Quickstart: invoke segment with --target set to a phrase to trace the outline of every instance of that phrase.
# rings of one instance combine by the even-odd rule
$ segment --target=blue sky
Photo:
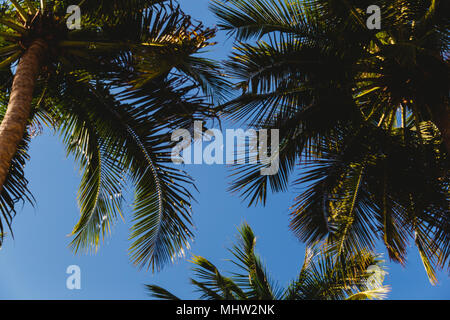
[[[150,283],[162,286],[183,298],[197,298],[189,283],[191,263],[181,260],[157,274],[138,269],[131,264],[127,252],[130,243],[128,237],[131,213],[130,205],[124,210],[126,223],[119,221],[113,231],[112,235],[101,247],[97,255],[74,255],[68,246],[71,240],[68,236],[80,215],[75,201],[80,175],[72,159],[67,159],[58,137],[48,131],[32,141],[31,158],[26,170],[32,192],[37,200],[37,206],[33,208],[27,205],[22,208],[14,221],[15,239],[8,238],[0,252],[0,299],[148,299],[143,286]],[[248,208],[239,197],[226,192],[230,182],[226,166],[191,165],[185,168],[195,178],[199,193],[195,194],[198,203],[193,205],[196,237],[190,253],[206,257],[223,270],[229,270],[230,263],[224,260],[230,257],[226,249],[233,243],[238,225],[244,221],[251,225],[258,237],[258,249],[274,278],[283,286],[297,275],[303,261],[304,245],[298,242],[288,229],[288,209],[298,190],[270,196],[267,207]],[[388,296],[392,299],[450,299],[450,282],[447,272],[439,273],[439,286],[430,285],[415,248],[411,247],[408,264],[405,268],[393,263],[386,263],[389,274],[385,282],[391,286],[392,291]],[[215,19],[208,9],[208,0],[181,0],[182,9],[209,26],[215,26]],[[81,290],[67,290],[66,285],[66,270],[69,265],[78,265],[81,269]],[[220,33],[217,39],[220,43],[207,54],[216,59],[223,59],[230,53],[233,43]],[[133,200],[129,196],[128,205]],[[385,253],[381,245],[380,253]]]

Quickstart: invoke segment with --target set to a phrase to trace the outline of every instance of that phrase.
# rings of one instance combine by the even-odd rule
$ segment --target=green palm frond
[[[95,251],[99,245],[110,233],[114,224],[122,214],[123,195],[129,186],[134,188],[133,221],[130,237],[133,241],[130,250],[133,262],[140,266],[158,270],[186,251],[193,236],[191,212],[193,181],[186,173],[172,166],[170,157],[173,143],[167,133],[174,128],[189,128],[195,120],[208,118],[215,115],[208,95],[225,95],[228,84],[214,62],[197,56],[200,51],[211,45],[216,31],[194,22],[180,8],[176,2],[159,0],[63,1],[29,1],[3,2],[0,8],[0,67],[3,71],[0,85],[8,95],[13,77],[11,67],[35,40],[40,39],[46,43],[47,55],[37,79],[32,108],[31,131],[38,133],[45,124],[60,134],[67,151],[79,165],[82,177],[78,195],[81,217],[73,231],[72,248],[76,251]],[[5,216],[0,222],[10,226],[13,205],[19,195],[26,196],[26,179],[22,178],[22,170],[25,154],[18,155],[10,186],[6,185],[2,193],[5,204],[0,207]],[[66,23],[68,17],[67,8],[71,5],[80,5],[82,29],[68,30]]]
[[[238,40],[244,41],[252,37],[259,37],[271,32],[290,32],[298,34],[304,33],[308,33],[310,26],[307,22],[307,17],[305,14],[305,5],[301,2],[293,1],[289,2],[273,0],[238,0],[224,1],[214,0],[211,5],[211,9],[221,21],[219,27],[235,35]]]
[[[285,290],[279,287],[267,277],[267,272],[255,252],[256,238],[251,228],[245,223],[239,229],[239,236],[236,244],[230,251],[233,255],[232,263],[238,266],[241,272],[233,272],[231,277],[226,277],[209,261],[202,257],[195,256],[191,261],[196,266],[193,270],[196,277],[190,281],[201,295],[200,299],[213,300],[308,300],[315,299],[319,300],[356,299],[384,299],[389,290],[388,286],[383,285],[384,277],[386,273],[383,268],[381,258],[368,251],[363,251],[358,254],[352,255],[347,252],[338,256],[331,252],[326,246],[322,248],[307,249],[303,266],[298,277]],[[150,295],[156,298],[170,300],[178,299],[166,290],[156,286],[147,286]]]
[[[380,289],[372,289],[365,291],[357,293],[347,298],[346,300],[381,300],[385,298],[386,296],[386,289],[382,288]]]
[[[390,137],[380,128],[362,130],[347,137],[343,136],[331,143],[322,145],[318,152],[319,156],[306,164],[305,172],[296,183],[310,185],[298,198],[292,213],[291,227],[300,239],[311,244],[326,238],[334,245],[337,251],[345,250],[355,252],[374,248],[376,238],[383,238],[391,259],[401,262],[405,261],[407,244],[410,239],[408,235],[409,230],[420,227],[419,233],[427,239],[427,254],[437,263],[436,256],[439,251],[437,246],[431,246],[432,228],[445,228],[447,217],[437,215],[432,219],[423,212],[445,212],[448,207],[448,181],[441,176],[447,165],[447,159],[443,158],[433,144],[423,145],[417,136],[412,135],[407,138],[408,146],[403,143],[401,136]],[[447,248],[446,240],[440,239],[438,246]],[[418,249],[424,246],[419,244],[422,239],[419,234]],[[432,199],[431,204],[422,199]],[[401,181],[409,181],[406,186]]]
[[[78,163],[79,161],[83,175],[78,195],[78,200],[80,207],[81,217],[73,232],[74,238],[71,244],[75,251],[83,248],[96,250],[99,244],[100,236],[104,237],[111,232],[111,227],[121,213],[122,194],[124,186],[124,168],[117,156],[119,147],[114,140],[98,136],[99,122],[89,117],[89,108],[98,103],[97,99],[89,102],[87,94],[82,104],[73,99],[72,105],[68,104],[69,97],[66,95],[61,107],[72,111],[72,114],[63,115],[58,119],[61,124],[58,129],[63,136],[63,141],[67,149],[68,154],[72,154]]]
[[[239,286],[234,279],[223,276],[215,266],[205,258],[197,256],[194,256],[191,262],[197,266],[197,267],[193,269],[196,279],[191,279],[191,283],[196,286],[198,292],[202,293],[201,299],[222,300],[227,300],[246,299],[248,296]]]
[[[276,284],[272,282],[260,259],[255,252],[256,238],[252,230],[248,224],[243,224],[239,230],[239,237],[237,243],[230,251],[234,257],[233,263],[237,265],[244,273],[237,273],[235,276],[239,285],[246,290],[247,296],[251,299],[255,299],[272,300],[276,299],[278,295],[277,291]]]
[[[64,118],[59,120],[65,125],[61,128],[70,133],[65,140],[69,145],[69,150],[78,152],[81,164],[85,166],[80,195],[82,218],[74,230],[76,237],[73,242],[74,249],[97,247],[100,230],[104,236],[121,211],[122,190],[126,181],[130,180],[135,189],[134,215],[131,238],[135,240],[131,247],[132,258],[136,264],[158,270],[165,264],[183,253],[193,235],[189,229],[191,224],[191,213],[190,204],[192,196],[187,187],[192,186],[192,179],[181,171],[177,170],[169,165],[172,142],[167,140],[167,136],[163,133],[169,124],[162,125],[163,121],[150,120],[149,116],[156,110],[172,103],[170,98],[164,100],[162,96],[144,105],[129,105],[119,103],[108,91],[88,84],[79,83],[70,87],[71,91],[78,94],[84,90],[85,106],[78,104],[68,105],[66,95],[63,102],[63,113],[68,111],[78,119],[84,120],[78,124],[82,129],[79,134],[73,128],[77,126]],[[166,90],[165,82],[153,84]],[[87,122],[82,116],[89,116]],[[94,133],[88,131],[95,127]]]
[[[325,239],[337,252],[371,250],[379,239],[383,241],[392,260],[405,263],[408,243],[415,240],[431,282],[436,283],[435,268],[448,266],[449,251],[448,212],[449,208],[448,175],[448,135],[444,119],[448,118],[449,102],[448,54],[449,41],[448,2],[396,1],[311,0],[305,1],[259,0],[213,1],[212,10],[220,21],[220,28],[234,36],[238,42],[233,53],[225,64],[225,69],[236,81],[240,96],[220,105],[226,116],[256,129],[278,129],[280,134],[280,170],[273,177],[259,175],[262,165],[237,166],[232,170],[233,183],[230,191],[238,193],[250,204],[266,203],[269,191],[277,192],[287,190],[290,178],[299,169],[301,177],[294,185],[302,189],[293,207],[291,228],[299,238],[311,245]],[[366,25],[368,5],[379,5],[383,17],[381,30],[369,30]]]
[[[286,299],[329,300],[352,299],[358,297],[361,299],[383,299],[390,288],[383,285],[384,277],[386,273],[383,269],[382,262],[379,257],[367,251],[363,251],[354,255],[346,253],[341,255],[336,255],[326,247],[320,248],[307,249],[307,255],[303,266],[297,279],[291,283],[285,293]]]
[[[146,289],[152,297],[163,300],[181,300],[166,290],[160,287],[152,285],[146,285]]]

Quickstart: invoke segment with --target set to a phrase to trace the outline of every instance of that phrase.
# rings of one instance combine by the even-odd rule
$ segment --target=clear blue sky
[[[78,171],[72,159],[67,159],[58,138],[48,131],[43,135],[36,138],[32,141],[31,160],[27,168],[27,175],[31,183],[31,189],[37,200],[37,207],[24,206],[14,221],[15,239],[8,238],[0,252],[0,299],[148,299],[142,284],[153,283],[164,287],[183,298],[197,298],[189,283],[191,264],[182,260],[156,274],[135,268],[130,262],[127,254],[130,209],[125,210],[127,222],[118,221],[111,238],[104,243],[96,255],[74,255],[68,247],[70,240],[68,236],[79,216],[76,200],[76,193],[80,178]],[[236,196],[229,194],[226,190],[229,183],[227,167],[223,166],[191,165],[186,168],[196,181],[199,192],[196,196],[198,203],[193,205],[197,236],[190,252],[206,257],[223,270],[228,270],[230,263],[224,260],[230,257],[226,249],[233,242],[237,226],[244,221],[248,221],[258,236],[258,248],[274,278],[284,285],[296,276],[303,262],[304,246],[295,239],[288,229],[288,209],[296,193],[272,195],[266,207],[249,208]],[[411,247],[407,268],[387,262],[389,274],[385,282],[392,287],[390,299],[450,299],[450,282],[447,272],[439,273],[440,284],[434,287],[429,284],[415,248]],[[208,26],[215,26],[215,19],[208,9],[208,0],[180,0],[183,9],[197,19],[201,20]],[[82,289],[70,291],[66,287],[66,268],[70,265],[80,265],[82,274]],[[233,43],[220,33],[217,40],[219,44],[208,55],[222,60],[230,53]]]

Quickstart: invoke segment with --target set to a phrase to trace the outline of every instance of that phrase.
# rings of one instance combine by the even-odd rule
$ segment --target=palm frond
[[[255,253],[256,238],[252,230],[248,224],[244,223],[239,229],[239,237],[237,243],[230,251],[236,260],[232,262],[237,265],[244,273],[236,273],[235,275],[238,284],[246,290],[246,294],[252,299],[275,300],[277,297],[277,286],[270,278],[260,259]]]
[[[288,288],[282,289],[269,279],[266,271],[255,251],[256,238],[251,228],[245,222],[239,229],[239,236],[236,244],[230,251],[234,257],[231,261],[243,271],[239,273],[233,272],[231,277],[226,277],[209,261],[202,257],[194,256],[191,262],[195,264],[194,272],[195,277],[190,281],[201,294],[201,299],[212,300],[287,300],[324,299],[332,300],[339,299],[384,299],[389,290],[388,286],[383,285],[385,274],[382,263],[378,256],[368,251],[364,251],[354,255],[348,253],[337,255],[325,247],[320,248],[316,247],[307,249],[303,266],[297,279],[291,282]],[[151,296],[164,299],[174,299],[173,295],[158,286],[148,286]]]
[[[151,296],[158,299],[165,300],[180,300],[179,298],[173,295],[173,294],[162,288],[154,285],[146,285],[146,289]]]
[[[383,299],[390,288],[383,285],[384,277],[386,273],[383,268],[380,258],[367,250],[353,255],[348,253],[337,255],[326,246],[321,248],[313,247],[310,251],[297,279],[291,283],[285,293],[286,299],[326,300],[353,299],[358,297],[360,299]]]
[[[304,12],[304,8],[302,2],[292,2],[288,3],[283,1],[271,0],[233,0],[225,1],[214,0],[211,5],[211,9],[220,20],[219,27],[229,32],[230,35],[235,35],[238,40],[243,41],[253,37],[259,37],[271,32],[281,32],[301,34],[302,33],[307,34],[310,26],[307,22]]]
[[[231,191],[240,193],[250,204],[266,202],[269,190],[276,192],[286,190],[290,176],[299,168],[302,177],[295,183],[302,193],[294,204],[291,226],[295,234],[310,245],[323,240],[338,252],[372,250],[377,240],[383,241],[392,260],[405,263],[409,240],[415,240],[431,282],[435,282],[435,267],[449,265],[448,238],[448,135],[444,119],[448,118],[448,50],[449,46],[448,19],[444,18],[449,3],[399,0],[395,1],[312,0],[300,2],[277,0],[232,0],[213,2],[212,10],[220,20],[220,27],[238,40],[235,50],[226,63],[226,71],[237,80],[236,90],[241,90],[240,95],[220,106],[230,119],[245,122],[253,129],[268,128],[280,130],[280,170],[276,176],[266,177],[259,175],[260,165],[234,167]],[[378,5],[383,13],[383,30],[369,30],[365,23],[368,5]]]
[[[205,258],[197,256],[193,256],[192,262],[199,267],[193,268],[196,279],[191,279],[192,284],[197,287],[197,291],[202,293],[201,299],[225,300],[245,299],[247,296],[233,279],[223,276],[215,266]]]

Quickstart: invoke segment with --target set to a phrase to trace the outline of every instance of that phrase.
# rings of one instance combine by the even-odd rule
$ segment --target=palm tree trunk
[[[7,178],[11,161],[17,151],[18,146],[22,140],[31,112],[31,106],[35,84],[37,78],[45,55],[47,50],[47,44],[42,40],[39,39],[34,41],[22,56],[17,67],[12,86],[9,102],[6,113],[0,125],[0,192],[2,191],[4,183]]]
[[[434,122],[435,124],[438,128],[442,136],[442,138],[447,150],[447,153],[450,154],[450,110],[449,108],[445,108],[445,109],[435,116]]]

